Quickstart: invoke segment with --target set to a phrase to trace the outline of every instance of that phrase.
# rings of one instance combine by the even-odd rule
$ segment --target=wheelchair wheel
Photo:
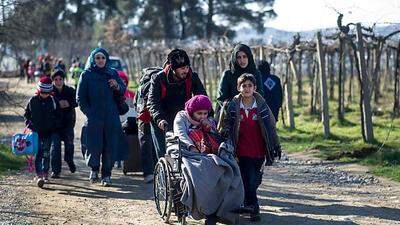
[[[154,174],[154,178],[153,189],[155,202],[158,213],[164,221],[164,222],[168,223],[171,215],[172,207],[172,200],[171,181],[170,170],[167,162],[165,158],[161,158],[157,163],[155,167]]]

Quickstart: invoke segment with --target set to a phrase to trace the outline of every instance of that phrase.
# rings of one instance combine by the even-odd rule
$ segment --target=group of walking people
[[[171,130],[186,145],[188,150],[204,153],[217,153],[220,140],[213,134],[217,133],[225,140],[229,140],[233,143],[244,188],[244,206],[251,209],[250,219],[257,222],[260,218],[258,201],[256,192],[261,182],[264,165],[271,165],[275,157],[280,157],[280,146],[275,126],[280,108],[282,104],[282,88],[278,77],[271,74],[268,62],[260,61],[257,68],[250,48],[243,44],[239,44],[233,49],[229,69],[224,72],[221,78],[218,93],[216,111],[212,109],[211,101],[208,97],[204,87],[199,78],[198,74],[191,69],[189,57],[184,50],[176,49],[169,53],[161,71],[157,73],[152,74],[147,92],[138,92],[138,117],[143,126],[139,126],[139,135],[143,160],[147,163],[144,167],[144,173],[146,180],[151,180],[152,166],[148,166],[149,158],[155,155],[159,158],[165,154],[165,130]],[[217,220],[214,214],[205,215],[207,224],[214,224]]]
[[[183,49],[174,49],[169,53],[163,66],[155,72],[148,72],[148,78],[146,82],[141,83],[135,97],[140,148],[144,177],[146,182],[152,182],[155,162],[166,154],[165,131],[172,131],[185,144],[188,151],[206,154],[218,154],[218,148],[223,141],[230,140],[234,148],[234,154],[240,171],[243,199],[237,198],[237,202],[251,212],[249,217],[253,222],[261,219],[256,191],[261,183],[264,165],[271,165],[275,158],[280,156],[280,146],[275,126],[282,103],[282,88],[278,77],[271,74],[268,62],[260,61],[257,68],[250,48],[243,44],[237,44],[233,50],[229,67],[222,75],[218,92],[216,109],[213,110],[212,103],[197,73],[192,70],[189,57]],[[72,173],[76,169],[72,159],[73,155],[73,127],[75,123],[75,113],[74,109],[77,105],[87,118],[82,129],[82,146],[86,163],[91,169],[89,180],[93,182],[101,181],[104,186],[111,185],[111,173],[114,161],[126,159],[126,147],[124,143],[120,118],[121,110],[121,102],[127,91],[126,83],[110,65],[109,53],[104,49],[98,48],[91,52],[87,65],[80,76],[75,97],[74,89],[63,84],[64,73],[57,70],[52,73],[51,78],[45,77],[40,80],[37,93],[29,102],[25,115],[27,122],[32,130],[38,132],[41,145],[35,163],[37,175],[41,179],[46,179],[49,168],[49,151],[52,155],[53,178],[57,178],[60,172],[59,141],[64,140],[66,152],[65,157]],[[207,224],[215,224],[219,219],[215,212],[205,216]],[[52,142],[54,150],[49,150]],[[55,93],[52,97],[53,86]]]
[[[75,108],[78,106],[75,99],[75,89],[69,86],[64,83],[65,73],[63,70],[57,69],[52,72],[50,76],[42,76],[37,84],[37,88],[34,96],[29,100],[25,110],[24,116],[26,120],[27,127],[38,134],[39,140],[39,147],[35,159],[35,166],[38,184],[42,186],[44,182],[48,182],[49,176],[56,179],[60,177],[62,165],[62,156],[61,149],[62,141],[64,144],[64,160],[67,164],[71,173],[75,173],[76,167],[74,160],[74,128],[76,120]],[[52,173],[48,174],[51,166]]]

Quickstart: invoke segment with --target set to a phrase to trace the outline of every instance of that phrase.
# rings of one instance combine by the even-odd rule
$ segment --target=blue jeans
[[[50,151],[52,140],[52,136],[47,136],[49,137],[39,137],[39,144],[38,153],[36,154],[35,161],[35,165],[36,175],[40,175],[44,173],[48,173],[49,169],[50,159]]]
[[[52,172],[56,173],[60,173],[61,171],[61,143],[63,140],[64,144],[64,160],[70,167],[74,164],[73,160],[74,154],[74,132],[73,127],[62,132],[56,133],[53,137],[53,141],[51,151],[51,162]]]
[[[154,146],[157,158],[158,159],[160,159],[160,157],[164,157],[164,156],[166,152],[165,133],[165,131],[161,130],[156,123],[157,122],[152,121],[151,124],[151,132]]]
[[[144,123],[143,121],[139,120],[138,121],[138,135],[140,147],[140,151],[142,163],[143,175],[146,176],[152,174],[154,170],[155,162],[157,159],[156,153],[155,152],[153,143],[151,130],[150,123]]]
[[[259,210],[259,207],[257,195],[257,190],[262,181],[262,177],[263,173],[260,170],[264,162],[264,158],[239,157],[239,166],[244,187],[245,195],[245,203],[244,201],[245,206],[254,206],[257,211]]]

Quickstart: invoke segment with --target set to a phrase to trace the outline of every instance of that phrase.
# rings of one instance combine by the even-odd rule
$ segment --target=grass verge
[[[371,143],[364,143],[361,133],[360,114],[357,103],[352,104],[346,108],[345,120],[339,122],[336,111],[337,107],[336,102],[330,101],[330,126],[331,136],[327,139],[324,138],[323,127],[319,114],[310,114],[307,106],[295,106],[295,124],[296,128],[291,130],[283,126],[281,118],[279,118],[278,129],[283,149],[288,152],[310,152],[315,156],[329,160],[335,160],[349,162],[357,162],[370,167],[371,172],[400,182],[400,118],[392,119],[390,109],[382,110],[377,110],[373,117],[375,141]]]
[[[3,144],[0,144],[0,177],[4,175],[5,173],[6,172],[10,170],[18,170],[25,166],[25,160],[23,157],[19,157],[14,155],[13,154],[10,147]]]

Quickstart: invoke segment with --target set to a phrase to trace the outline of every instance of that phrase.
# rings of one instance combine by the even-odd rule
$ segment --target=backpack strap
[[[161,81],[161,100],[165,98],[166,96],[166,85],[164,81]]]

